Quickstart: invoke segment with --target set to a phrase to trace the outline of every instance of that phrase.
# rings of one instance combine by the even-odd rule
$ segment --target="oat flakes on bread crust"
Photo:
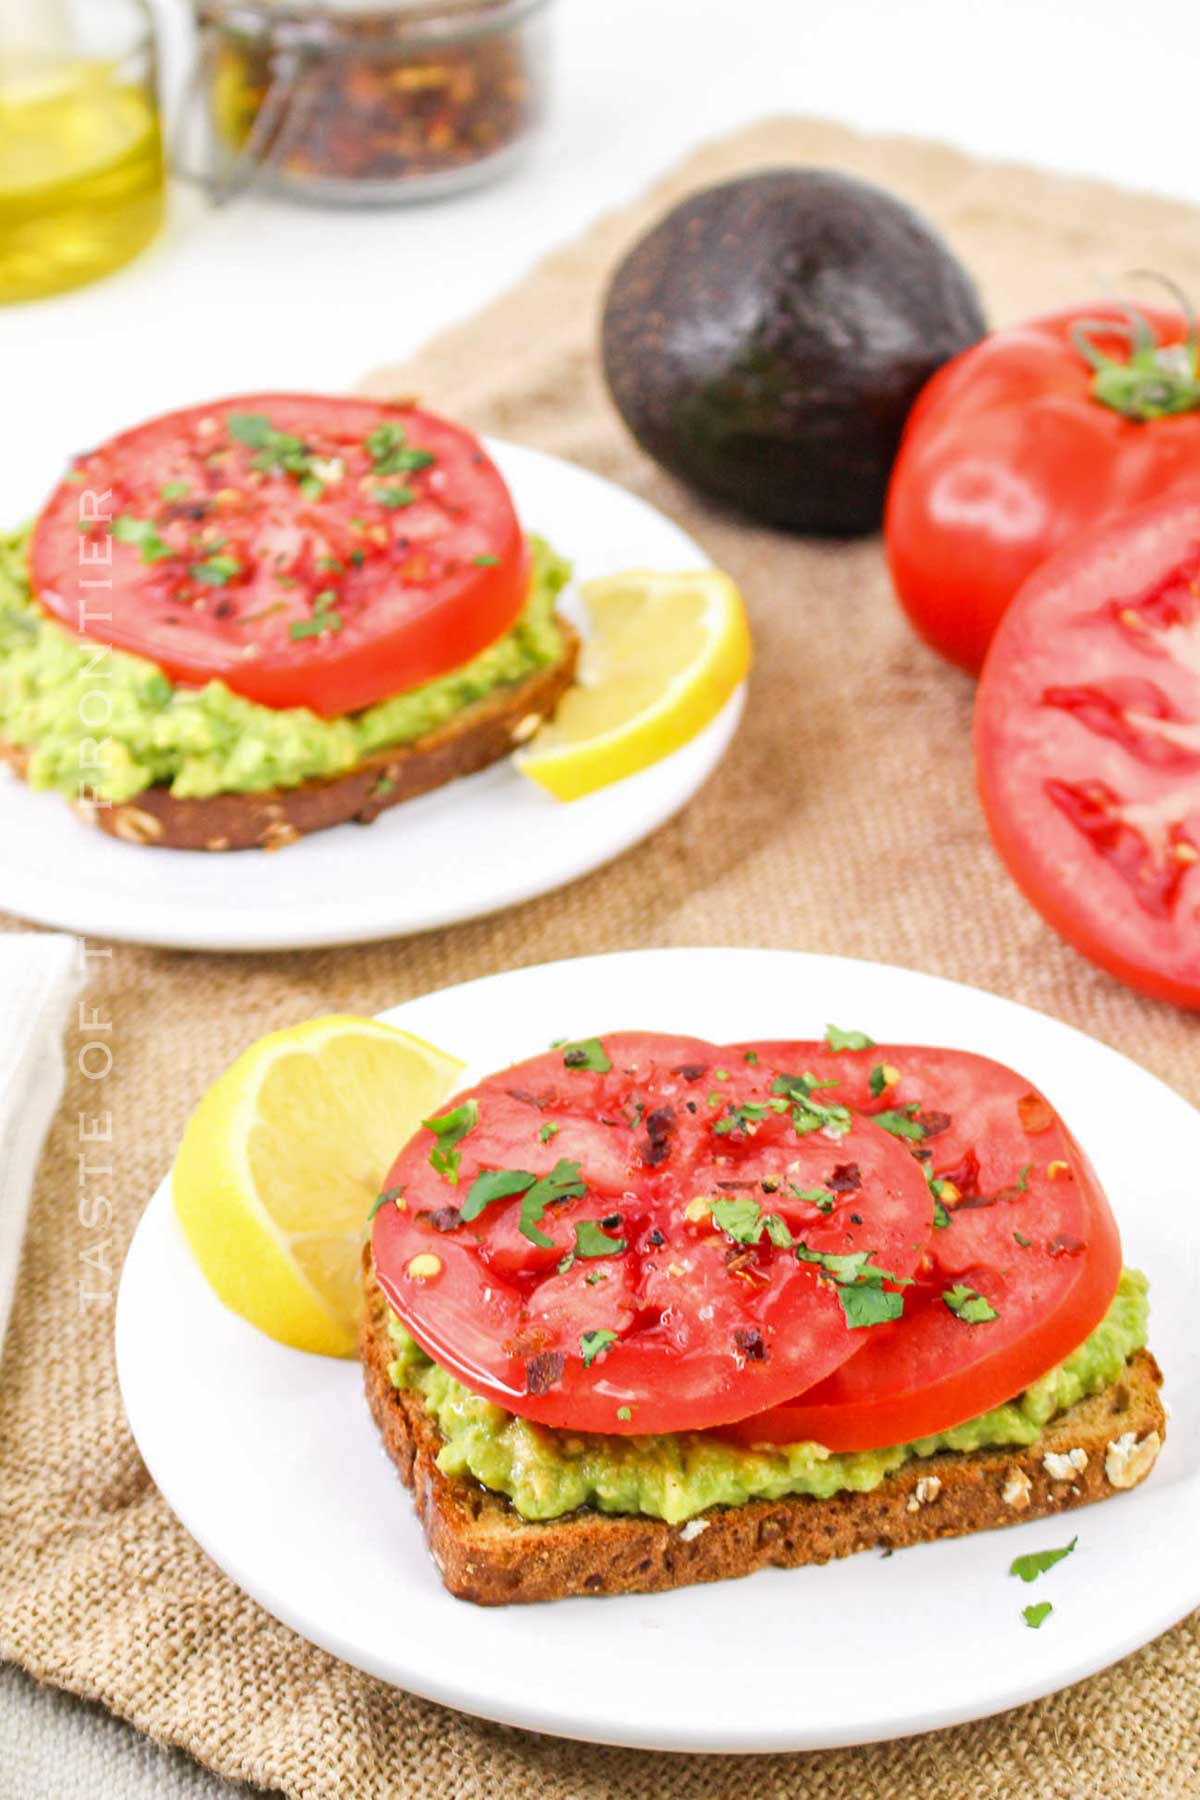
[[[413,1495],[431,1553],[451,1594],[484,1605],[537,1602],[575,1595],[653,1592],[748,1574],[762,1567],[816,1564],[867,1549],[896,1548],[1063,1512],[1109,1496],[1132,1482],[1126,1444],[1145,1445],[1166,1435],[1158,1366],[1148,1350],[1136,1351],[1120,1380],[1058,1417],[1033,1447],[941,1454],[902,1467],[870,1494],[841,1493],[823,1501],[806,1495],[711,1510],[680,1526],[637,1516],[605,1514],[585,1508],[550,1522],[526,1522],[505,1497],[437,1469],[440,1433],[418,1394],[396,1390],[387,1376],[393,1350],[387,1332],[387,1305],[371,1273],[369,1248],[363,1257],[367,1303],[360,1342],[367,1399],[388,1453]],[[1155,1457],[1142,1455],[1135,1480],[1144,1479]]]

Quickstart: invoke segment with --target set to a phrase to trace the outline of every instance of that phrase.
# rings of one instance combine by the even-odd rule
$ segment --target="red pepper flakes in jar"
[[[392,4],[302,0],[197,0],[200,52],[197,86],[205,91],[212,158],[209,184],[221,198],[257,180],[301,198],[357,203],[431,197],[499,174],[516,159],[543,116],[547,81],[547,0],[392,0]]]

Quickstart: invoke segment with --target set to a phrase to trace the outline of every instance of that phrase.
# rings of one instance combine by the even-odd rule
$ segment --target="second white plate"
[[[85,829],[55,794],[35,793],[0,769],[0,908],[33,921],[85,934],[185,949],[236,951],[291,949],[404,935],[500,910],[561,886],[610,860],[655,830],[687,802],[718,765],[736,729],[743,703],[741,689],[702,734],[655,766],[566,806],[521,777],[509,761],[386,812],[368,829],[351,823],[304,838],[284,851],[219,854],[149,850]],[[591,472],[533,450],[494,442],[488,445],[514,495],[520,518],[573,561],[577,581],[633,567],[684,569],[708,566],[709,559],[685,533],[649,505]]]
[[[1146,1486],[1075,1514],[906,1550],[660,1594],[483,1610],[449,1597],[428,1554],[412,1503],[382,1451],[354,1365],[307,1356],[272,1342],[220,1306],[189,1255],[163,1183],[144,1217],[124,1268],[117,1317],[118,1370],[128,1417],[151,1474],[182,1521],[223,1570],[279,1619],[334,1654],[390,1682],[471,1713],[549,1733],[677,1751],[759,1751],[821,1748],[913,1733],[994,1713],[1072,1683],[1135,1649],[1200,1603],[1200,1343],[1193,1328],[1200,1291],[1200,1220],[1193,1174],[1200,1162],[1200,1113],[1135,1064],[1063,1024],[993,996],[899,968],[783,952],[677,950],[621,954],[516,971],[431,994],[384,1016],[472,1060],[470,1079],[559,1039],[624,1027],[695,1032],[715,1040],[820,1034],[829,1019],[892,1041],[928,1041],[979,1049],[1017,1066],[1048,1093],[1084,1142],[1116,1208],[1128,1260],[1151,1276],[1152,1345],[1166,1370],[1175,1411],[1164,1452]],[[1062,1544],[1078,1533],[1078,1551],[1031,1591],[1007,1574],[1014,1555]],[[1020,1610],[1031,1598],[1052,1600],[1054,1615],[1036,1632],[1025,1627]]]

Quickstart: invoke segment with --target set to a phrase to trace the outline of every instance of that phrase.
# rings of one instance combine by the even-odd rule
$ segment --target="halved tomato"
[[[1120,1239],[1105,1196],[1086,1157],[1042,1094],[1011,1068],[968,1052],[912,1046],[878,1046],[835,1052],[818,1043],[754,1045],[763,1059],[795,1061],[839,1085],[827,1091],[904,1141],[925,1169],[937,1204],[935,1226],[901,1319],[872,1331],[863,1353],[785,1405],[735,1426],[732,1434],[744,1442],[817,1441],[834,1450],[866,1450],[904,1442],[958,1425],[1015,1396],[1074,1350],[1102,1320],[1117,1289],[1121,1266]]]
[[[1142,508],[1048,561],[1023,588],[999,628],[981,678],[975,716],[975,750],[980,794],[993,841],[1017,884],[1050,925],[1092,961],[1136,988],[1187,1007],[1200,1007],[1200,551],[1200,495]]]
[[[404,1148],[391,1172],[373,1230],[374,1262],[381,1288],[416,1342],[476,1392],[541,1423],[610,1434],[699,1429],[756,1413],[814,1383],[856,1353],[903,1304],[900,1285],[912,1274],[932,1229],[932,1200],[921,1170],[903,1144],[836,1104],[799,1069],[741,1057],[698,1039],[616,1033],[548,1053],[496,1075],[454,1102]]]
[[[31,550],[31,581],[40,604],[74,633],[146,657],[179,684],[200,685],[217,678],[248,699],[276,708],[304,706],[326,718],[353,711],[428,681],[468,661],[511,627],[527,596],[528,560],[512,500],[497,469],[471,434],[424,410],[370,400],[268,393],[225,400],[158,417],[80,457],[37,520]]]

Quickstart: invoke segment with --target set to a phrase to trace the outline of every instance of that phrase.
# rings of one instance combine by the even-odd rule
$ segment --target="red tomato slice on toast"
[[[558,1049],[495,1075],[452,1104],[400,1152],[372,1229],[375,1270],[387,1299],[417,1343],[472,1390],[542,1424],[613,1434],[701,1429],[758,1412],[814,1383],[864,1348],[873,1318],[898,1309],[901,1283],[913,1273],[932,1230],[932,1201],[923,1174],[905,1146],[807,1086],[803,1071],[747,1060],[703,1041],[643,1033],[618,1033]]]
[[[471,434],[422,409],[361,399],[266,393],[241,397],[168,414],[121,434],[78,460],[36,522],[31,549],[31,581],[40,604],[74,633],[147,658],[175,682],[194,686],[218,679],[249,699],[274,708],[305,707],[326,718],[354,711],[443,675],[474,657],[511,626],[527,598],[527,556],[513,504],[499,472]]]
[[[938,1207],[932,1236],[899,1320],[873,1329],[861,1354],[785,1405],[735,1426],[731,1434],[744,1443],[817,1441],[834,1450],[866,1450],[902,1443],[952,1427],[1007,1401],[1077,1348],[1102,1320],[1117,1289],[1122,1264],[1119,1237],[1107,1200],[1089,1163],[1044,1096],[1014,1070],[966,1051],[886,1045],[835,1053],[822,1043],[753,1045],[765,1062],[795,1062],[839,1084],[827,1092],[901,1137],[928,1171]]]
[[[1052,927],[1100,967],[1144,992],[1189,1007],[1200,1007],[1200,558],[1200,495],[1138,510],[1052,559],[1026,584],[1001,624],[981,678],[975,717],[975,753],[981,799],[994,843],[1018,886]]]

